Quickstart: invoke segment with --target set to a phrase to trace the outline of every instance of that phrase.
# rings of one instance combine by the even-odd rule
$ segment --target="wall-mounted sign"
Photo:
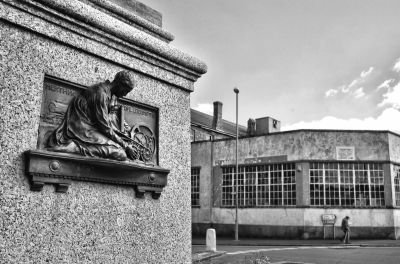
[[[257,158],[246,158],[244,161],[245,164],[249,164],[264,163],[273,163],[284,162],[288,160],[287,157],[287,155],[278,155],[277,156],[255,157]]]
[[[339,146],[337,147],[336,148],[336,156],[337,160],[355,160],[355,147],[353,146]]]
[[[332,214],[323,214],[321,217],[321,218],[323,225],[334,225],[336,221],[336,215]]]

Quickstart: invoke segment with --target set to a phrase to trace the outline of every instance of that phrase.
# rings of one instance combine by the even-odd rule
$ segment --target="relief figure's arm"
[[[96,100],[96,102],[94,112],[95,115],[97,120],[97,124],[101,132],[103,133],[112,140],[120,145],[121,145],[125,150],[128,145],[125,141],[121,139],[121,137],[117,135],[112,127],[108,112],[109,112],[108,105],[107,95],[103,93],[99,93],[101,94],[98,94],[98,100]]]

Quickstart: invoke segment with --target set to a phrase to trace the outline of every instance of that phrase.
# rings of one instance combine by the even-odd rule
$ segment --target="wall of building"
[[[297,131],[290,131],[270,134],[266,136],[243,138],[239,140],[238,161],[240,164],[246,162],[246,160],[275,156],[287,156],[287,160],[336,160],[336,147],[341,146],[349,146],[355,148],[355,160],[389,160],[388,143],[388,138],[387,133],[374,132],[322,131],[299,130]],[[215,161],[225,165],[235,163],[235,140],[219,141],[215,143]]]
[[[396,134],[390,133],[388,134],[389,146],[390,146],[389,150],[390,156],[390,160],[394,162],[400,163],[400,137]]]
[[[335,214],[338,218],[335,227],[336,236],[343,235],[340,229],[341,219],[348,214],[352,219],[352,235],[356,238],[398,238],[398,224],[399,209],[392,209],[394,199],[393,176],[393,166],[389,166],[389,160],[396,160],[397,147],[400,142],[399,137],[386,131],[320,131],[301,130],[295,131],[275,133],[263,136],[243,138],[239,139],[238,164],[265,163],[277,163],[285,161],[296,161],[296,171],[297,207],[261,208],[239,208],[240,229],[242,236],[252,237],[301,238],[322,238],[324,234],[321,218],[322,214]],[[383,169],[385,176],[385,201],[387,208],[310,208],[309,162],[314,160],[325,161],[337,161],[336,147],[354,147],[355,160],[366,161],[380,161],[384,163]],[[201,210],[206,211],[210,208],[192,209],[192,228],[195,235],[204,234],[207,227],[213,226],[220,236],[233,236],[234,232],[235,210],[230,208],[220,208],[220,201],[221,191],[217,188],[222,184],[221,173],[215,173],[221,165],[235,165],[235,140],[223,140],[214,142],[213,160],[214,184],[205,186],[207,192],[214,193],[214,206],[211,219],[201,217]],[[205,153],[205,144],[192,143],[192,160],[196,159],[198,155]],[[202,167],[211,170],[211,164],[202,163]],[[332,228],[326,229],[327,235],[333,236]],[[203,157],[204,163],[208,160]],[[210,143],[207,147],[212,147]]]
[[[0,120],[1,138],[0,165],[0,263],[191,263],[190,167],[190,116],[189,95],[196,77],[194,73],[205,70],[188,69],[182,62],[190,57],[173,49],[164,54],[168,59],[176,58],[173,71],[163,62],[157,62],[157,57],[154,53],[150,63],[135,50],[139,47],[127,42],[118,48],[112,48],[117,42],[111,41],[117,36],[124,36],[125,40],[134,37],[152,52],[152,40],[159,50],[168,51],[168,47],[156,39],[123,25],[78,1],[40,1],[25,6],[23,1],[0,1],[0,32],[2,37],[0,44],[0,85],[1,89],[0,106],[2,114]],[[44,79],[46,74],[71,82],[87,86],[112,78],[120,70],[131,70],[135,78],[135,87],[127,98],[159,108],[159,165],[170,170],[168,182],[159,200],[155,200],[147,193],[143,199],[135,198],[134,188],[107,184],[73,181],[67,193],[55,193],[53,185],[45,185],[42,192],[32,192],[25,174],[24,151],[36,148]],[[113,24],[113,29],[123,31],[110,37],[99,25],[95,32],[87,30],[88,24],[79,20],[72,25],[60,18],[75,12],[87,12],[85,17],[78,14],[73,18],[89,19],[90,25],[103,22],[107,32]],[[63,15],[54,17],[33,6],[45,3],[47,9],[60,5],[58,10],[64,9]],[[21,4],[21,9],[13,6]],[[126,37],[124,32],[132,32]],[[201,67],[203,63],[196,62]]]
[[[204,130],[200,128],[195,128],[191,127],[191,141],[201,141],[212,140],[212,134],[207,131]]]
[[[212,156],[212,146],[214,143],[210,141],[202,141],[204,142],[192,143],[192,145],[196,144],[197,147],[192,149],[191,156],[192,167],[200,167],[200,208],[192,208],[192,222],[194,218],[199,222],[211,222],[211,209],[210,211],[212,200],[212,191],[211,191],[213,187],[212,178],[213,173],[212,168],[210,165]]]
[[[320,239],[324,238],[324,227],[321,218],[322,214],[336,214],[335,233],[336,238],[343,236],[341,229],[341,221],[346,216],[350,216],[351,224],[351,234],[353,238],[393,238],[398,237],[398,228],[395,228],[398,220],[400,210],[376,209],[358,209],[350,208],[346,209],[334,208],[241,208],[238,213],[240,237],[267,238]],[[201,222],[193,221],[193,229],[194,235],[199,235],[204,234],[205,230],[211,226],[215,228],[218,236],[225,237],[233,237],[234,233],[235,217],[235,209],[221,208],[213,208],[213,223]],[[332,226],[325,227],[326,238],[333,238],[333,230]]]
[[[231,137],[220,133],[214,132],[210,130],[199,128],[200,127],[191,126],[191,140],[192,142],[196,141],[200,141],[215,140],[220,139],[233,138]]]
[[[393,213],[394,224],[395,234],[395,239],[400,239],[400,210],[394,210]]]

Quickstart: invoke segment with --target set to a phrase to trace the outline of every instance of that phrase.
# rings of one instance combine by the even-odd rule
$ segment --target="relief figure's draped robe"
[[[51,135],[48,142],[48,146],[55,151],[64,151],[62,147],[74,145],[76,151],[72,151],[66,150],[66,152],[78,152],[82,155],[87,156],[125,160],[126,156],[125,149],[127,145],[116,133],[110,120],[109,111],[112,96],[110,90],[111,86],[109,81],[104,82],[90,87],[81,94],[72,99],[64,118],[60,125]]]

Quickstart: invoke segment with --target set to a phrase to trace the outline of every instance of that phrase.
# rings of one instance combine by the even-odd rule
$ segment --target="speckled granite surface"
[[[126,29],[128,29],[126,38],[132,38],[128,30],[133,30],[141,36],[146,36],[146,40],[139,39],[149,47],[154,43],[162,47],[164,51],[163,56],[168,55],[170,59],[166,59],[159,54],[148,50],[124,39],[119,38],[114,34],[109,32],[100,25],[92,26],[82,21],[55,10],[36,1],[30,0],[8,1],[0,0],[0,17],[11,23],[45,37],[83,51],[94,56],[97,56],[129,68],[171,84],[182,89],[193,90],[193,83],[207,69],[206,65],[197,59],[185,54],[157,39],[125,24]],[[109,19],[108,24],[116,21],[116,19],[105,14],[103,17],[96,19],[101,21]],[[184,65],[180,64],[184,58],[189,56],[193,59],[188,61]],[[100,11],[95,11],[96,15],[102,14]],[[86,6],[89,10],[94,11],[92,7]],[[199,66],[199,71],[194,70]],[[116,23],[123,23],[121,20]],[[52,3],[57,4],[57,0]],[[190,65],[189,69],[185,65]],[[78,1],[82,6],[84,4]]]
[[[193,82],[169,70],[167,81],[160,72],[166,72],[165,68],[156,64],[146,73],[131,65],[127,58],[112,60],[113,56],[93,56],[96,52],[101,53],[101,45],[87,47],[91,52],[40,33],[15,25],[27,22],[24,13],[11,22],[2,10],[0,24],[0,169],[0,263],[191,263],[190,160],[190,125],[189,90],[171,82],[175,78],[183,78],[188,83]],[[55,193],[53,186],[46,184],[42,192],[31,192],[24,170],[23,151],[36,148],[44,75],[47,74],[84,85],[90,85],[105,79],[112,79],[115,73],[123,69],[131,69],[135,72],[136,86],[127,98],[159,108],[159,148],[160,166],[171,170],[166,187],[159,200],[155,200],[147,193],[144,199],[136,199],[133,188],[89,182],[73,182],[66,194]],[[63,32],[73,38],[78,38],[71,32]],[[8,9],[9,13],[19,11]],[[40,29],[40,24],[32,26]]]
[[[112,1],[108,0],[80,0],[85,3],[91,5],[97,5],[97,7],[103,7],[102,12],[103,11],[121,20],[158,38],[166,42],[171,42],[175,37],[170,33],[162,29],[161,27],[157,26],[157,22],[153,23],[143,18],[139,15],[134,13],[132,10],[126,9],[117,4],[124,1],[116,0]],[[132,1],[131,3],[133,4],[136,2]]]

